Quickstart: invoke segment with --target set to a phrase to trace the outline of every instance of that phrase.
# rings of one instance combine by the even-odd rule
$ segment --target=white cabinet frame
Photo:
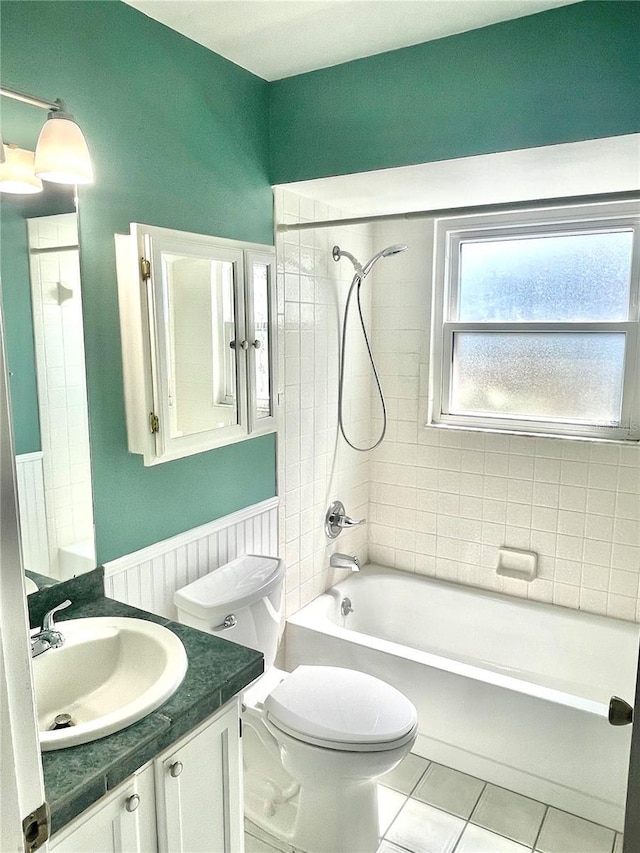
[[[277,380],[275,249],[268,246],[132,223],[129,235],[115,235],[127,431],[129,452],[142,455],[146,467],[241,441],[254,436],[276,431]],[[235,364],[236,414],[235,423],[179,434],[172,427],[173,390],[171,384],[172,345],[168,296],[162,258],[172,255],[185,259],[209,259],[230,264],[233,272],[234,329],[233,340],[226,341],[225,346],[232,348]],[[264,265],[267,272],[269,344],[269,415],[257,418],[256,375],[257,348],[253,305],[254,293],[252,274],[254,264]],[[201,342],[212,346],[212,339]]]

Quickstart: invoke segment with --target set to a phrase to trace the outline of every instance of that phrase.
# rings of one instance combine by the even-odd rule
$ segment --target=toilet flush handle
[[[234,627],[237,623],[237,617],[233,614],[229,614],[222,623],[210,629],[214,631],[219,631],[228,629]]]

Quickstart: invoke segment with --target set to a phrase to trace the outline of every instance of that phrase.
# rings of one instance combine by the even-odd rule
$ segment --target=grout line
[[[482,796],[486,790],[489,783],[484,780],[478,780],[484,782],[482,788],[470,813],[468,819],[467,817],[467,822],[470,822]]]
[[[550,806],[546,805],[544,813],[537,833],[535,837],[534,842],[532,846],[532,849],[534,852],[538,842],[546,819],[550,808]]]
[[[386,834],[380,840],[378,847],[379,848],[382,843],[386,841],[389,844],[393,845],[397,850],[406,851],[406,853],[416,853],[409,848],[405,847],[397,842],[392,841],[386,838]]]
[[[452,851],[452,853],[455,853],[459,846],[460,842],[462,839],[470,822],[469,819],[467,819],[461,833],[456,841],[456,842]]]
[[[428,771],[434,764],[434,762],[428,759],[423,759],[427,761],[427,764],[420,776],[411,789],[407,796],[412,797],[418,786],[422,782]]]
[[[388,832],[390,831],[396,821],[411,798],[410,796],[404,794],[405,799],[402,805],[389,824],[386,828],[380,839],[380,843],[385,840],[386,840],[398,847],[402,846],[394,842],[388,840],[387,836]],[[409,853],[413,853],[413,851],[409,851]]]

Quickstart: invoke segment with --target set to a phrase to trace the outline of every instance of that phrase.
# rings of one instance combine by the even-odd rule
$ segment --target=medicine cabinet
[[[126,413],[129,451],[143,456],[144,465],[151,466],[276,430],[275,276],[273,247],[131,223],[129,235],[115,235]]]

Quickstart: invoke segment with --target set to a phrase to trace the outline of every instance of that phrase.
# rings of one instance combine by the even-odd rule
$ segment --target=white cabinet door
[[[157,812],[158,844],[160,853],[242,853],[244,846],[242,802],[241,752],[239,730],[239,703],[237,699],[229,703],[223,711],[158,758],[155,763]]]
[[[71,824],[55,835],[49,845],[50,853],[154,853],[157,849],[153,766],[149,765],[108,794]]]

